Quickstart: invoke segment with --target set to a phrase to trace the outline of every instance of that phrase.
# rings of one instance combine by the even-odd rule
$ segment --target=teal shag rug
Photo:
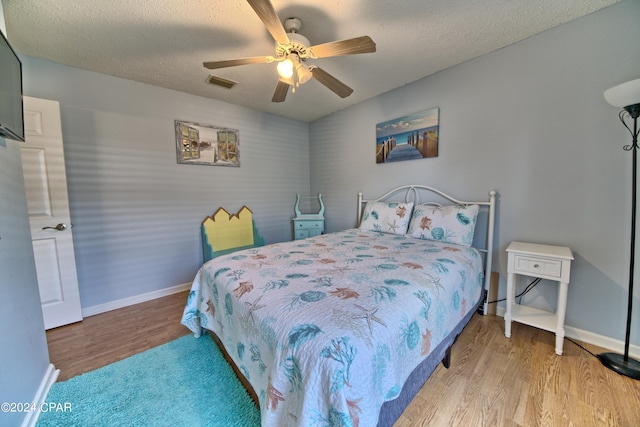
[[[36,427],[95,426],[126,426],[147,427],[178,426],[245,427],[260,426],[260,415],[258,409],[209,335],[204,335],[196,339],[191,334],[101,368],[53,385],[46,399],[46,411],[41,412]]]

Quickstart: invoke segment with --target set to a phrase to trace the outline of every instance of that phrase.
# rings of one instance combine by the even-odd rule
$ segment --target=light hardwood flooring
[[[563,356],[555,355],[555,338],[553,334],[520,324],[513,323],[511,340],[504,337],[504,322],[501,317],[475,315],[452,349],[451,366],[448,370],[440,365],[396,423],[395,427],[438,426],[577,426],[616,426],[625,427],[640,426],[640,381],[621,376],[604,368],[596,358],[566,339]],[[48,331],[47,336],[51,361],[61,372],[58,380],[63,380],[114,362],[190,333],[179,323],[188,292],[173,295],[90,317],[81,322]],[[594,353],[600,353],[603,349],[580,343]]]

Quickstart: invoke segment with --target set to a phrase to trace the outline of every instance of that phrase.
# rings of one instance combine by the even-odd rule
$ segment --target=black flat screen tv
[[[23,112],[22,89],[22,64],[15,52],[10,45],[3,33],[0,30],[0,137],[12,139],[24,142],[24,127]]]

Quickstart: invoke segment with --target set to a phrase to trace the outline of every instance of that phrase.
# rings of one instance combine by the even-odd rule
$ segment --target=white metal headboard
[[[359,226],[361,221],[363,209],[367,202],[383,201],[397,199],[407,202],[431,204],[441,206],[440,202],[431,200],[421,201],[421,193],[433,197],[438,196],[442,202],[459,205],[478,205],[487,209],[488,213],[486,221],[486,240],[483,246],[475,248],[485,254],[484,279],[484,283],[485,293],[483,307],[483,314],[487,314],[488,306],[488,302],[487,298],[490,287],[491,272],[493,251],[495,214],[495,205],[496,191],[492,190],[488,192],[489,197],[486,201],[465,201],[459,200],[441,191],[431,187],[422,185],[406,185],[398,187],[375,199],[365,199],[362,192],[358,192],[357,219],[357,226]]]

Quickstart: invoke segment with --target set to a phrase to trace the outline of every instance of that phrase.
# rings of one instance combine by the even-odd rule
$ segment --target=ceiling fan
[[[278,62],[277,69],[280,76],[271,102],[283,102],[286,97],[289,87],[295,92],[295,88],[313,78],[342,98],[347,98],[354,90],[322,69],[315,65],[306,65],[307,60],[330,57],[376,52],[376,45],[368,35],[345,40],[337,41],[311,46],[309,40],[298,32],[302,26],[301,20],[294,17],[286,19],[282,24],[270,0],[247,0],[276,42],[275,56],[259,56],[219,61],[203,62],[204,67],[208,69],[216,69],[249,64]]]

